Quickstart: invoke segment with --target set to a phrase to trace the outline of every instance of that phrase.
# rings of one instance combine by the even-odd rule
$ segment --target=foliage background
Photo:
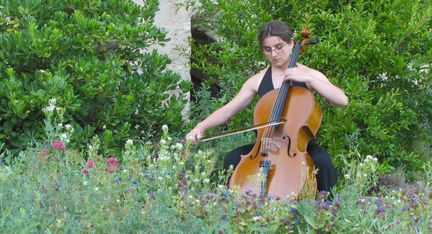
[[[328,67],[340,70],[327,71],[333,81],[344,88],[352,98],[349,108],[334,109],[321,101],[326,110],[326,121],[338,123],[324,125],[319,140],[332,151],[345,176],[333,202],[329,202],[321,192],[314,200],[288,201],[260,198],[249,192],[238,194],[236,190],[226,188],[226,177],[215,172],[216,158],[213,149],[224,151],[235,145],[252,140],[253,135],[239,136],[223,146],[191,151],[191,145],[177,142],[187,129],[179,116],[185,102],[175,95],[169,100],[165,91],[178,86],[178,75],[164,69],[168,58],[140,49],[165,40],[164,33],[154,27],[152,20],[158,1],[147,0],[143,9],[127,1],[72,0],[68,1],[1,0],[0,11],[1,74],[0,91],[0,232],[115,232],[199,232],[270,233],[289,232],[348,233],[369,231],[383,233],[431,232],[432,228],[431,162],[424,164],[425,186],[417,191],[382,191],[376,196],[362,196],[377,183],[379,166],[399,166],[407,160],[399,155],[427,159],[430,127],[430,81],[428,77],[430,57],[430,2],[409,2],[396,12],[411,19],[400,33],[391,31],[397,27],[389,23],[383,28],[373,22],[389,18],[406,22],[391,12],[401,3],[327,2],[323,5],[313,2],[305,2],[306,9],[300,8],[300,2],[292,1],[287,7],[283,1],[211,1],[202,1],[197,10],[204,24],[213,26],[223,39],[207,47],[195,47],[195,66],[209,74],[211,79],[194,93],[199,101],[193,108],[191,126],[232,97],[246,77],[264,66],[264,59],[256,49],[256,27],[274,16],[293,20],[296,29],[306,22],[325,39],[302,58],[304,63],[323,69]],[[248,109],[229,123],[229,127],[249,126],[252,109]],[[209,87],[216,84],[224,91],[213,97]],[[413,136],[422,140],[425,149],[411,144]],[[377,49],[392,56],[392,61],[374,53]],[[366,153],[376,148],[381,162]],[[392,53],[386,45],[397,45],[397,53]],[[183,91],[189,90],[189,83],[179,83]],[[401,136],[406,140],[405,145],[393,139]],[[417,168],[420,162],[413,160],[409,168]],[[417,96],[406,100],[413,88]],[[158,140],[161,124],[170,125],[162,127],[162,138]],[[377,34],[378,30],[388,29],[387,34]],[[370,65],[381,64],[376,71]],[[358,34],[340,36],[341,32]],[[399,41],[388,35],[401,36]],[[329,27],[320,19],[328,19]],[[391,64],[392,71],[382,64]],[[385,91],[380,100],[379,91]],[[402,133],[414,133],[408,137]]]
[[[203,28],[212,29],[218,37],[212,44],[195,44],[193,51],[194,60],[193,67],[209,75],[201,90],[196,92],[196,103],[195,116],[202,118],[215,109],[229,101],[238,91],[245,80],[268,64],[258,48],[257,35],[260,25],[272,19],[279,19],[286,22],[297,34],[297,39],[302,28],[307,27],[312,31],[313,35],[321,38],[321,43],[309,47],[305,54],[299,57],[299,62],[322,71],[336,85],[342,88],[350,99],[347,108],[337,108],[318,97],[323,112],[323,123],[318,134],[318,140],[331,154],[338,169],[345,167],[344,159],[349,159],[358,155],[375,155],[380,161],[379,172],[384,173],[397,168],[412,172],[421,168],[424,162],[431,160],[432,79],[430,74],[432,51],[432,1],[286,1],[282,0],[262,1],[216,1],[198,0],[188,2],[188,6],[195,10],[196,15],[194,23]],[[229,129],[251,126],[252,106],[227,123]],[[211,98],[210,89],[216,85],[219,89],[216,98]],[[237,146],[240,139],[233,141],[235,145],[227,143],[231,147]],[[244,142],[250,141],[254,137],[243,137]]]
[[[144,1],[144,6],[140,7],[131,1],[101,0],[66,0],[62,1],[22,0],[12,1],[4,0],[0,1],[0,77],[0,142],[4,142],[9,150],[18,151],[33,146],[43,138],[44,132],[42,107],[48,105],[48,100],[55,98],[58,105],[63,106],[65,123],[72,125],[75,130],[74,137],[68,145],[83,148],[93,135],[101,135],[102,149],[108,154],[117,151],[127,139],[147,139],[159,135],[159,130],[162,124],[167,124],[175,129],[180,129],[183,123],[180,113],[186,102],[182,96],[191,86],[185,81],[181,82],[178,74],[165,69],[170,59],[149,49],[150,45],[162,43],[167,40],[164,32],[154,26],[153,18],[158,6],[158,0]],[[168,91],[180,86],[179,96],[169,96]]]

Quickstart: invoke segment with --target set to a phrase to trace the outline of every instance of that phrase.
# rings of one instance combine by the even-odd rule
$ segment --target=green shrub
[[[266,66],[264,56],[260,54],[256,36],[261,24],[274,18],[285,21],[298,34],[303,27],[308,27],[314,35],[322,38],[320,43],[309,47],[305,54],[300,56],[299,62],[322,71],[335,84],[341,87],[350,99],[349,105],[345,108],[336,108],[319,98],[323,112],[323,123],[318,135],[318,140],[331,154],[338,169],[346,166],[342,159],[356,150],[362,155],[375,155],[381,163],[379,171],[383,172],[399,167],[409,170],[419,170],[424,160],[430,160],[431,125],[432,101],[431,97],[430,60],[432,53],[431,27],[432,23],[432,5],[430,1],[338,1],[319,2],[315,1],[239,1],[234,2],[225,0],[216,1],[192,0],[187,2],[197,10],[197,16],[194,22],[202,27],[211,28],[221,39],[208,45],[194,45],[193,50],[194,62],[192,66],[208,74],[210,78],[206,80],[204,88],[216,84],[222,89],[216,99],[197,100],[196,105],[202,107],[201,103],[211,102],[206,112],[210,112],[227,102],[237,93],[245,79]],[[252,107],[234,118],[229,124],[230,129],[251,126]],[[199,113],[203,109],[191,108]]]
[[[183,93],[188,91],[190,84],[180,81],[179,75],[166,69],[169,59],[149,49],[150,45],[161,43],[167,40],[165,33],[154,26],[153,18],[158,5],[158,0],[147,0],[142,8],[130,1],[73,0],[65,1],[22,0],[16,1],[2,0],[0,6],[0,74],[1,78],[0,89],[0,142],[4,142],[9,149],[20,150],[43,138],[43,118],[42,107],[48,105],[48,100],[55,98],[58,105],[65,107],[64,120],[74,127],[76,133],[71,141],[71,145],[83,145],[95,134],[100,135],[103,149],[115,149],[123,144],[128,139],[146,139],[150,136],[157,135],[162,124],[167,124],[175,129],[181,127],[183,123],[180,113],[184,106]],[[175,89],[178,85],[181,89],[178,96],[170,96],[167,91]]]

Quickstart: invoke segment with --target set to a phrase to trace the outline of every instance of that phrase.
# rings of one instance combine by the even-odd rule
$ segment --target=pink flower
[[[112,166],[108,166],[107,168],[107,172],[111,174],[115,172],[117,168],[118,167]]]
[[[90,172],[88,168],[83,168],[82,171],[83,174],[88,175]]]
[[[110,156],[107,160],[108,165],[107,170],[109,173],[114,173],[120,166],[120,164],[116,157]]]
[[[117,166],[119,164],[118,160],[114,157],[109,157],[107,160],[108,164],[115,166]]]
[[[57,140],[55,141],[51,144],[52,148],[60,150],[65,150],[65,144],[64,142],[60,140]]]
[[[94,167],[94,160],[90,159],[87,161],[87,167],[90,168]]]

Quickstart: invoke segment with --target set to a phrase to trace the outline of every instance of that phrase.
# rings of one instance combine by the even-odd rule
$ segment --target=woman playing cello
[[[204,131],[222,124],[249,105],[258,94],[261,99],[267,92],[280,88],[284,81],[289,80],[296,82],[304,83],[307,88],[318,93],[331,103],[340,106],[346,106],[348,103],[348,99],[344,92],[339,88],[331,83],[322,73],[306,66],[298,63],[296,67],[288,68],[291,59],[291,55],[294,45],[294,41],[290,30],[286,24],[278,20],[274,20],[267,23],[262,26],[258,36],[260,48],[271,64],[267,67],[251,77],[245,82],[237,95],[229,102],[214,112],[201,122],[196,125],[187,135],[186,138],[191,140],[196,145],[204,136]],[[307,151],[311,157],[317,170],[317,188],[319,192],[323,191],[330,192],[330,190],[336,183],[336,171],[327,152],[318,145],[314,139],[307,144]],[[225,158],[224,163],[224,169],[228,169],[231,166],[236,167],[239,163],[242,155],[249,153],[255,145],[253,144],[239,147],[230,152]]]

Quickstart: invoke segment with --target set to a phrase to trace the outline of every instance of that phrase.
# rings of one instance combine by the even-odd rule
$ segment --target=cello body
[[[307,146],[310,140],[314,138],[320,126],[322,117],[321,111],[314,99],[313,94],[308,88],[297,86],[292,86],[286,82],[281,88],[270,91],[259,100],[254,111],[254,124],[266,123],[273,118],[275,108],[280,108],[280,112],[279,117],[285,119],[285,123],[268,128],[259,129],[257,135],[257,140],[253,148],[249,154],[241,156],[240,162],[233,172],[230,181],[230,187],[234,188],[238,186],[241,192],[251,191],[262,196],[277,196],[275,197],[290,199],[302,197],[313,197],[316,193],[316,179],[314,171],[313,161],[307,151]],[[285,97],[280,97],[281,90],[285,87],[288,86],[288,90]],[[282,104],[276,105],[281,98],[284,99]]]

